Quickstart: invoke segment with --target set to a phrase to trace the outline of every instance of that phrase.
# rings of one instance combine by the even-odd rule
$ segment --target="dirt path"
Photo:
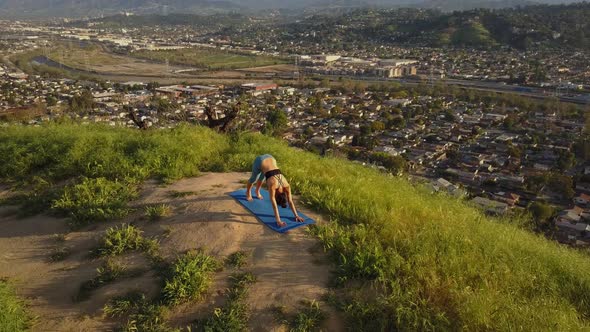
[[[195,178],[185,179],[166,187],[152,182],[144,185],[142,196],[132,204],[139,208],[149,204],[168,204],[174,209],[171,216],[155,222],[146,221],[139,212],[124,222],[132,222],[144,231],[146,236],[158,236],[161,240],[161,251],[166,260],[172,260],[178,254],[190,249],[204,248],[207,252],[220,258],[242,249],[250,253],[249,265],[243,269],[254,273],[258,281],[252,286],[248,300],[252,315],[250,322],[252,331],[280,331],[286,329],[277,322],[270,309],[273,305],[283,307],[289,312],[295,313],[301,300],[320,299],[327,290],[330,267],[318,247],[318,243],[300,228],[283,235],[272,232],[227,194],[243,186],[242,181],[248,177],[243,173],[211,173]],[[105,229],[122,222],[112,222],[69,233],[65,221],[44,216],[21,219],[16,217],[14,208],[2,207],[0,211],[0,278],[7,277],[15,282],[20,293],[30,301],[32,311],[38,316],[35,331],[104,331],[113,329],[115,323],[103,320],[101,310],[108,299],[137,288],[156,295],[159,288],[158,280],[143,255],[131,254],[121,258],[128,265],[144,270],[139,277],[123,279],[94,291],[88,300],[80,302],[74,301],[81,283],[94,277],[100,261],[89,258],[88,254],[97,244]],[[183,305],[172,309],[169,318],[173,326],[182,327],[198,318],[210,315],[215,306],[220,304],[231,270],[216,273],[214,284],[206,298],[199,303]],[[51,262],[49,258],[54,249],[65,246],[71,249],[72,255],[62,262]],[[332,314],[326,325],[326,330],[342,330],[338,320]],[[195,193],[181,198],[173,198],[171,191]],[[302,208],[306,214],[318,219],[322,218]],[[55,234],[67,234],[64,238]]]

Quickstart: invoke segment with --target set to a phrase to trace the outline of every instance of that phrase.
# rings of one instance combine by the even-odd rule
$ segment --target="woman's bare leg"
[[[256,184],[256,192],[255,190],[258,199],[263,199],[263,197],[260,192],[261,187],[263,183],[263,181],[262,180],[258,180]]]

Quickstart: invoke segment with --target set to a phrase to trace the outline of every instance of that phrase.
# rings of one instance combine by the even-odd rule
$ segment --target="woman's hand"
[[[300,217],[301,216],[296,216],[295,219],[297,222],[303,222],[305,221],[304,218]]]
[[[287,225],[286,223],[280,220],[279,221],[278,219],[277,224],[279,227],[283,227]]]

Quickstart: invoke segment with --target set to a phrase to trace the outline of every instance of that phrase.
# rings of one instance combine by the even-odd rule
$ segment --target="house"
[[[404,152],[405,152],[405,150],[401,150],[401,151],[391,146],[378,146],[374,148],[375,153],[376,152],[379,152],[386,153],[392,156],[397,156]]]
[[[588,206],[589,203],[590,205],[590,195],[583,193],[576,197],[574,199],[574,203],[577,205],[584,206]]]
[[[507,213],[509,206],[505,203],[492,200],[482,197],[478,196],[471,200],[475,205],[482,209],[487,213],[493,215],[503,215]]]
[[[272,90],[276,90],[278,87],[278,85],[274,83],[246,83],[241,85],[241,89],[250,93],[255,94],[263,92],[267,92]]]
[[[581,208],[576,206],[577,207],[560,212],[556,218],[556,224],[559,223],[577,223],[581,220],[584,209]]]
[[[493,199],[497,201],[503,202],[507,204],[512,207],[516,205],[520,200],[520,196],[516,194],[512,193],[504,192],[499,192],[492,195]]]
[[[584,238],[590,230],[590,226],[586,223],[578,223],[560,222],[556,222],[555,224],[561,236],[561,242],[568,242],[576,240],[580,238]],[[564,240],[567,238],[567,241]]]
[[[431,182],[430,185],[431,189],[435,192],[445,192],[450,195],[454,197],[462,197],[466,195],[466,192],[457,186],[455,185],[443,178],[440,178],[435,181]]]

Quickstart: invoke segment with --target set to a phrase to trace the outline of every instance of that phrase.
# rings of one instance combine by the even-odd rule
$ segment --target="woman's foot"
[[[263,199],[263,197],[261,193],[259,192],[257,192],[256,195],[257,198],[261,200]]]

